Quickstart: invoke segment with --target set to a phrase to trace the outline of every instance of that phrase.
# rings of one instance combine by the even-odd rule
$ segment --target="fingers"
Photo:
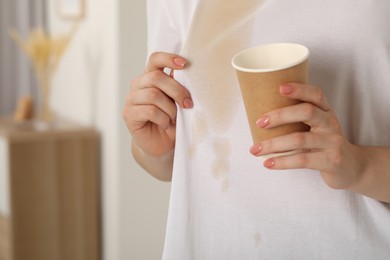
[[[310,132],[299,132],[273,138],[254,145],[250,148],[250,152],[255,156],[259,156],[290,151],[301,151],[295,154],[277,157],[267,159],[264,163],[265,167],[273,169],[294,169],[299,168],[316,169],[322,171],[329,171],[337,167],[341,151],[344,146],[345,142],[340,125],[335,114],[331,109],[321,89],[313,86],[295,83],[290,83],[280,86],[280,94],[289,98],[300,100],[303,102],[296,105],[285,107],[271,111],[257,120],[256,125],[261,128],[270,128],[291,123],[303,122],[311,126]]]
[[[166,129],[175,124],[177,111],[176,103],[183,108],[191,108],[193,104],[189,91],[172,77],[163,71],[168,67],[176,70],[184,68],[187,63],[185,59],[176,54],[157,52],[151,55],[144,73],[140,76],[132,80],[130,90],[127,96],[123,114],[126,123],[131,133],[138,129],[145,129],[145,134],[148,127],[153,123],[161,128]]]
[[[332,164],[330,164],[328,159],[323,153],[319,152],[300,152],[302,153],[297,153],[293,155],[276,157],[265,160],[263,164],[265,168],[282,170],[287,169],[312,169],[322,171],[329,171]],[[320,164],[321,168],[318,167]]]
[[[317,128],[329,124],[330,114],[313,105],[309,103],[301,103],[296,105],[295,105],[274,110],[268,113],[256,121],[256,125],[261,128],[270,128],[285,124],[300,122],[304,122],[313,128]]]
[[[341,131],[340,128],[339,123],[334,113],[331,109],[320,87],[296,83],[287,83],[279,87],[280,94],[286,97],[299,100],[303,102],[299,104],[278,109],[271,111],[257,120],[256,125],[261,128],[270,128],[281,125],[286,124],[300,122],[306,123],[307,125],[311,126],[312,130],[320,132],[328,132]]]
[[[163,71],[166,68],[170,68],[173,70],[178,70],[183,69],[188,62],[187,61],[187,60],[180,56],[176,54],[161,52],[156,52],[152,54],[151,54],[144,72],[151,72],[157,70]]]
[[[324,181],[332,188],[345,188],[356,180],[356,163],[350,163],[356,161],[355,155],[352,151],[351,145],[343,136],[341,127],[336,115],[331,109],[320,88],[302,84],[290,83],[280,86],[280,94],[286,97],[302,101],[303,103],[278,109],[271,111],[259,119],[256,123],[258,127],[265,128],[272,128],[280,125],[297,122],[304,122],[311,126],[310,132],[299,132],[273,138],[254,145],[250,148],[250,152],[255,156],[270,155],[271,158],[266,159],[263,163],[264,167],[275,170],[294,169],[310,169],[319,171]],[[279,153],[292,151],[292,153],[278,154]]]
[[[339,142],[336,135],[331,137],[325,134],[313,134],[309,132],[297,132],[290,134],[286,135],[277,137],[264,141],[260,144],[256,144],[251,147],[250,151],[253,155],[258,156],[264,155],[272,153],[279,153],[289,151],[298,150],[319,151],[327,149],[333,147],[335,143]]]
[[[151,88],[160,91],[173,100],[182,108],[191,108],[193,105],[192,101],[191,96],[188,90],[174,79],[169,76],[160,70],[156,70],[151,72],[147,73],[140,77],[132,81],[132,90]]]
[[[324,111],[329,111],[330,107],[323,92],[321,88],[317,86],[313,86],[305,84],[295,83],[289,83],[280,86],[279,90],[281,95],[294,99],[300,100],[304,102],[310,103]]]
[[[129,95],[126,100],[126,105],[129,106],[133,105],[138,106],[143,106],[149,110],[157,108],[166,114],[169,118],[172,123],[175,123],[177,110],[176,106],[171,98],[170,98],[157,88],[141,88],[143,89],[138,89],[133,92],[133,95]]]
[[[173,77],[173,70],[179,70],[184,68],[187,63],[187,60],[180,56],[176,54],[161,52],[154,52],[150,57],[147,65],[144,74],[132,81],[131,85],[131,89],[135,90],[143,88],[155,88],[161,91],[166,95],[177,103],[180,107],[185,108],[191,108],[193,105],[190,93],[186,88],[176,81]],[[170,75],[167,75],[163,70],[168,67],[172,69]]]
[[[155,124],[159,126],[159,127],[163,129],[167,129],[171,126],[171,121],[169,115],[157,107],[153,105],[137,105],[139,106],[135,106],[132,110],[128,112],[128,117],[132,118],[131,131],[136,131],[144,127],[147,121]]]

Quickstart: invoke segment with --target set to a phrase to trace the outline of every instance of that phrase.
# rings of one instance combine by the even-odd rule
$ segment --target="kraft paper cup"
[[[287,98],[280,95],[279,88],[283,83],[293,82],[302,83],[306,83],[308,75],[307,66],[309,54],[309,50],[304,46],[293,43],[276,43],[272,44],[262,45],[241,51],[232,58],[232,65],[236,70],[242,96],[244,103],[253,141],[256,145],[266,140],[275,137],[299,131],[308,131],[310,127],[302,123],[294,123],[268,129],[262,129],[256,126],[256,121],[263,115],[272,110],[299,103],[299,101]],[[298,151],[287,151],[284,153],[277,153],[278,156],[290,154]],[[274,154],[268,156],[276,156]]]

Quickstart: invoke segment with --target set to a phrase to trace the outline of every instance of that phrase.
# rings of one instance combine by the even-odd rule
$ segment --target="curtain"
[[[10,115],[15,110],[18,98],[24,95],[31,95],[37,103],[39,96],[39,91],[36,79],[29,60],[26,56],[9,36],[9,30],[13,28],[20,32],[23,38],[27,38],[30,30],[36,26],[46,28],[47,24],[46,19],[46,0],[0,0],[0,116]]]

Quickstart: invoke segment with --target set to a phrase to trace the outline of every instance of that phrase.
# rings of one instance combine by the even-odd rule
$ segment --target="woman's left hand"
[[[303,122],[311,126],[310,132],[299,132],[273,138],[251,147],[250,151],[253,155],[258,156],[274,153],[295,150],[299,150],[304,151],[292,155],[270,158],[264,161],[264,166],[270,169],[292,169],[303,168],[319,170],[324,180],[330,187],[340,189],[349,189],[359,181],[364,167],[363,158],[358,147],[350,143],[344,136],[338,120],[328,103],[324,94],[320,87],[303,84],[294,83],[290,83],[280,86],[280,94],[286,97],[302,101],[302,103],[295,105],[271,111],[259,119],[256,123],[258,127],[265,128],[272,128],[280,125],[297,122]]]

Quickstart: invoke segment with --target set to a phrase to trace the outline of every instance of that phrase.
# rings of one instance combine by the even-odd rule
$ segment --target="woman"
[[[142,167],[159,180],[173,181],[164,254],[163,259],[387,259],[390,255],[390,122],[388,114],[390,93],[390,30],[389,1],[345,0],[317,1],[292,0],[236,1],[230,3],[220,0],[203,1],[149,0],[149,59],[144,74],[133,80],[124,110],[124,119],[133,138],[133,155]],[[270,128],[292,122],[305,122],[311,126],[310,132],[293,134],[271,139],[259,144],[252,144],[236,78],[229,62],[235,52],[247,47],[271,42],[295,42],[307,46],[311,52],[309,62],[309,84],[286,83],[280,86],[280,95],[303,101],[300,105],[272,111],[259,117],[257,127]],[[261,163],[258,156],[292,149],[305,149],[303,153],[282,157],[270,158]]]

